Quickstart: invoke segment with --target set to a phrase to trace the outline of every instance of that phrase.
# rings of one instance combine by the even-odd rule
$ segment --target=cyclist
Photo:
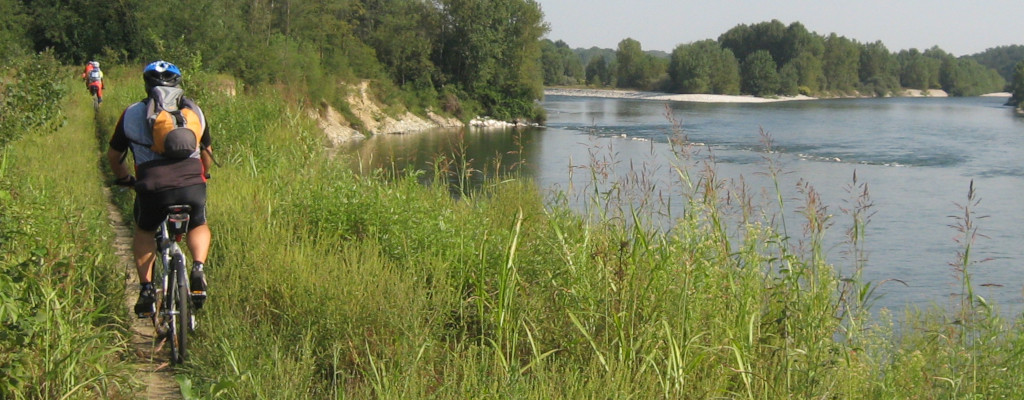
[[[102,102],[103,80],[102,82],[103,75],[98,61],[89,61],[81,78],[86,81],[86,87],[91,93],[95,91],[98,102]]]
[[[148,123],[145,101],[134,103],[124,110],[115,128],[107,155],[118,185],[135,187],[134,220],[136,225],[133,244],[133,251],[140,284],[140,294],[134,310],[141,318],[154,311],[155,291],[152,282],[153,267],[156,255],[155,231],[166,216],[166,206],[186,203],[192,207],[186,242],[193,259],[193,266],[190,276],[190,288],[195,306],[199,310],[205,300],[207,288],[204,267],[211,241],[211,233],[206,221],[206,185],[209,169],[213,160],[209,127],[201,110],[191,99],[183,98],[184,105],[195,110],[201,120],[202,130],[199,148],[186,159],[165,158],[150,149],[149,144],[153,143],[152,129]],[[153,92],[153,88],[161,86],[179,87],[182,78],[179,67],[164,61],[157,61],[146,66],[142,72],[147,94]],[[123,161],[129,148],[134,156],[137,181]]]

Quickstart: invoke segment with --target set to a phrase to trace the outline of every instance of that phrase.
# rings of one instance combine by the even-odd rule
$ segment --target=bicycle
[[[90,84],[87,87],[88,90],[92,99],[93,106],[95,110],[98,110],[102,101],[99,95],[99,86]]]
[[[194,332],[196,325],[195,317],[192,312],[193,307],[184,254],[178,244],[188,229],[190,205],[173,205],[167,207],[167,215],[158,228],[155,236],[157,247],[157,262],[154,266],[154,285],[157,289],[156,303],[151,317],[158,335],[167,338],[170,345],[171,362],[175,364],[183,364],[187,357],[188,332]]]

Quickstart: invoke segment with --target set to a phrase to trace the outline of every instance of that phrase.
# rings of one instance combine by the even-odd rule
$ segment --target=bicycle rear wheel
[[[171,345],[172,363],[182,364],[186,361],[187,355],[188,330],[191,324],[191,311],[189,306],[190,296],[187,279],[185,279],[185,265],[183,255],[179,253],[172,256],[171,264],[173,272],[169,277],[170,283],[168,287],[171,300],[170,305],[170,322],[169,337]]]

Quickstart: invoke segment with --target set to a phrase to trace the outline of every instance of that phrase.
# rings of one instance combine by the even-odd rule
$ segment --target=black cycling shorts
[[[174,205],[191,205],[189,229],[206,224],[206,183],[152,193],[137,193],[134,205],[134,219],[139,229],[146,231],[156,231],[166,216],[166,207]]]

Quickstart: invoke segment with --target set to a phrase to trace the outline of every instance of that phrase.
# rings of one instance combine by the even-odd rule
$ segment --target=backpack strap
[[[168,111],[175,119],[175,120],[178,126],[184,126],[185,124],[185,119],[181,112],[180,108],[177,110],[172,111]]]

